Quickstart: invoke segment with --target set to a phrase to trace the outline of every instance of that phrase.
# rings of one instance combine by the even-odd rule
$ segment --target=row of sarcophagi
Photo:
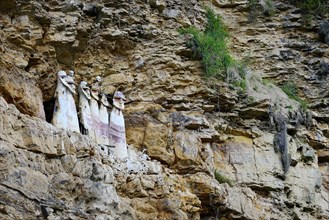
[[[86,81],[81,81],[78,87],[79,103],[79,110],[78,112],[74,100],[74,96],[76,93],[76,87],[74,81],[74,72],[69,70],[68,75],[65,71],[61,70],[57,73],[57,85],[55,95],[55,105],[53,113],[52,123],[55,127],[67,130],[69,131],[80,132],[85,135],[87,135],[98,144],[103,145],[112,146],[115,156],[122,158],[127,157],[127,151],[124,118],[122,112],[124,108],[125,97],[122,92],[116,91],[113,96],[113,107],[109,117],[108,113],[109,103],[106,95],[100,92],[101,77],[97,76],[91,86],[90,88]]]

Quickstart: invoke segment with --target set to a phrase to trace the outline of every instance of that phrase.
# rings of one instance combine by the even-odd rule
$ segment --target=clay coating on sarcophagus
[[[108,110],[109,106],[109,102],[108,102],[106,94],[102,93],[101,95],[100,93],[100,102],[99,117],[100,121],[99,128],[99,135],[97,141],[98,144],[105,145],[109,145],[109,137],[108,139],[109,133],[109,114]]]
[[[113,96],[113,108],[110,115],[109,136],[109,140],[110,144],[113,148],[113,155],[120,159],[124,159],[128,158],[125,129],[125,124],[123,115],[122,111],[124,108],[125,97],[122,92],[118,91],[116,91]]]
[[[90,107],[90,103],[89,103],[91,99],[90,90],[86,81],[81,81],[78,89],[79,97],[79,112],[80,128],[80,132],[85,135],[91,136],[90,134],[90,130],[92,127],[92,120]]]
[[[99,112],[99,103],[98,105],[99,99],[99,93],[100,89],[101,77],[97,76],[91,85],[91,95],[90,106],[92,122],[92,127],[90,131],[91,132],[91,136],[95,138],[94,139],[97,143],[97,137],[98,137],[100,133],[100,129],[99,127],[100,123]]]
[[[74,131],[79,132],[79,124],[76,107],[73,96],[75,93],[74,76],[74,72],[71,70],[68,76],[65,71],[62,70],[57,73],[58,78],[57,82],[57,86],[55,94],[56,101],[53,116],[52,123],[55,127],[64,129],[70,131]]]

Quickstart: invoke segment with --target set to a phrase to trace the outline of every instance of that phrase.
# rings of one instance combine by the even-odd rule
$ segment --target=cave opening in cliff
[[[51,122],[53,116],[53,112],[55,104],[55,100],[56,100],[55,98],[51,98],[50,100],[43,102],[44,109],[46,118],[46,120],[48,123],[52,123]]]

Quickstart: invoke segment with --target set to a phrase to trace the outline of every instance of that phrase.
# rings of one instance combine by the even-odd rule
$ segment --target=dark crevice
[[[52,123],[51,122],[53,116],[53,112],[55,104],[55,98],[51,98],[50,100],[43,102],[44,109],[46,117],[46,120],[48,123]]]

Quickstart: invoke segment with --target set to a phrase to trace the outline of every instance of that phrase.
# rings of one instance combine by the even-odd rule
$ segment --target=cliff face
[[[0,63],[0,189],[0,219],[255,219],[329,219],[329,163],[326,66],[329,61],[329,46],[319,41],[317,31],[320,21],[316,21],[310,28],[303,28],[301,11],[283,1],[273,1],[275,13],[271,18],[260,14],[250,14],[250,10],[263,11],[263,0],[251,10],[248,1],[170,1],[159,0],[139,1],[71,1],[59,0],[45,1],[1,0],[0,5]],[[105,93],[112,94],[117,89],[123,91],[128,99],[125,112],[128,148],[133,164],[122,163],[109,154],[107,148],[98,146],[83,135],[59,130],[47,122],[51,117],[57,70],[75,70],[75,82],[85,80],[90,83],[98,75],[104,79],[102,87]],[[204,78],[200,61],[193,59],[192,52],[185,44],[185,38],[178,33],[179,28],[193,26],[203,29],[206,21],[203,3],[222,16],[229,29],[232,41],[230,47],[236,57],[249,59],[245,91],[220,80]],[[300,97],[309,101],[308,109],[303,109],[297,101],[291,99],[278,87],[265,81],[262,76],[280,84],[290,80],[298,86]]]

